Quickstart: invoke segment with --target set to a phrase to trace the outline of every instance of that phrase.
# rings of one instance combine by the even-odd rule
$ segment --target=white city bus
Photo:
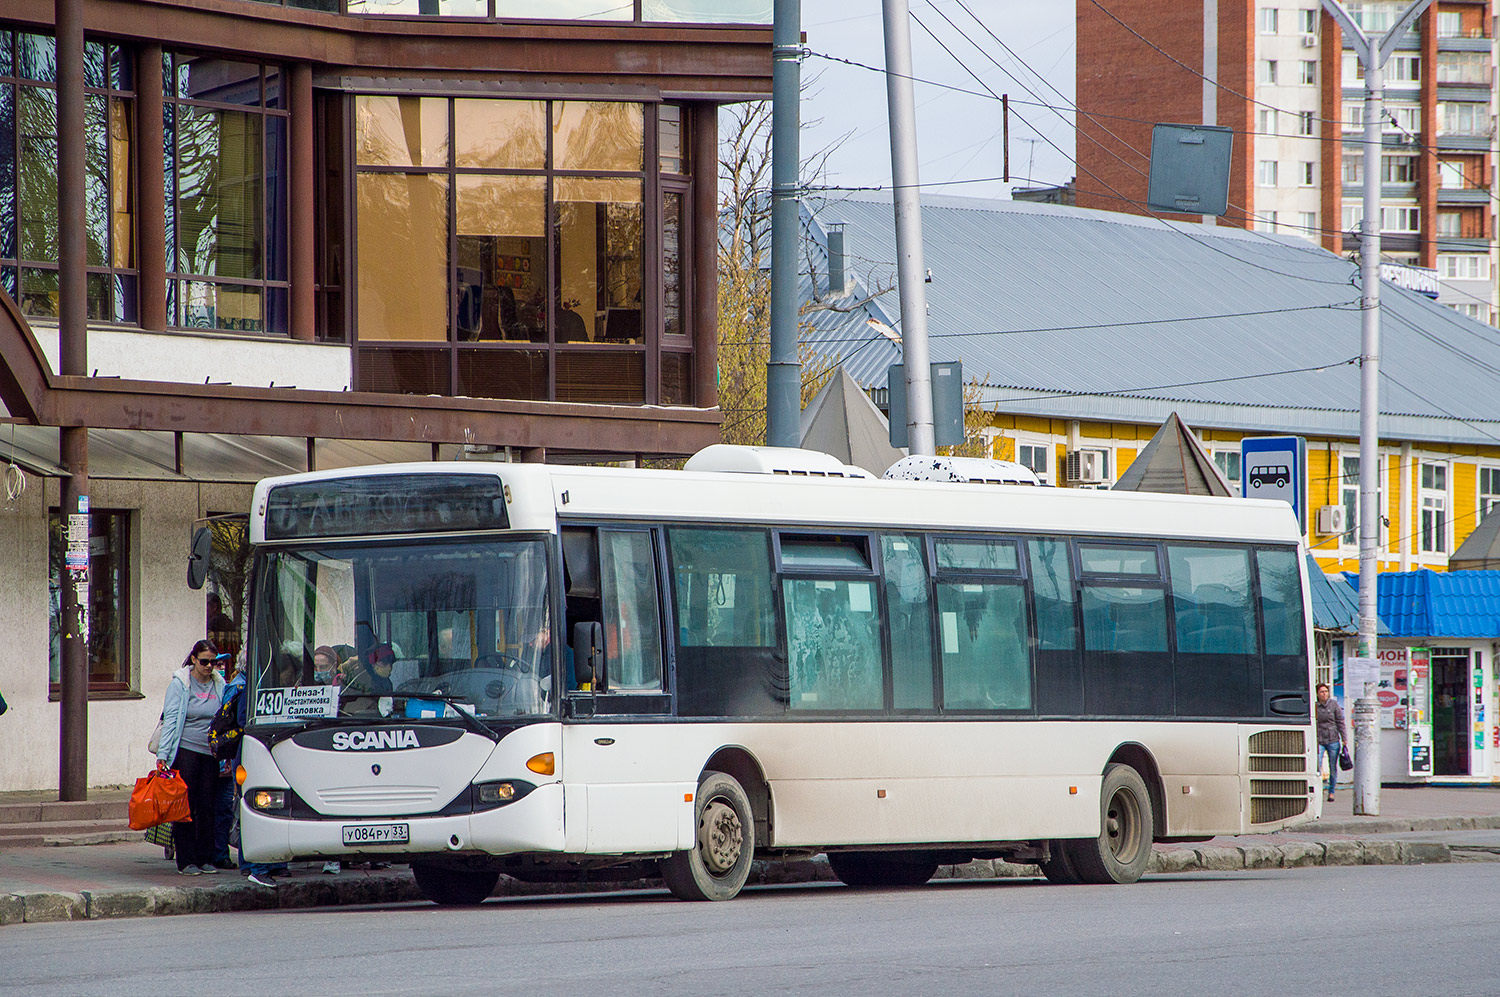
[[[680,472],[471,462],[367,467],[267,479],[256,487],[251,529],[256,552],[247,651],[251,711],[242,758],[242,837],[249,860],[364,859],[409,862],[424,896],[443,904],[479,903],[504,873],[530,881],[630,878],[657,872],[679,898],[729,899],[745,884],[752,859],[825,854],[848,885],[921,884],[942,864],[992,857],[1037,862],[1053,882],[1132,882],[1144,872],[1152,843],[1291,827],[1321,810],[1311,712],[1310,613],[1298,526],[1285,503],[996,485],[874,480],[823,455],[711,447]],[[334,672],[313,655],[323,646],[345,662]]]

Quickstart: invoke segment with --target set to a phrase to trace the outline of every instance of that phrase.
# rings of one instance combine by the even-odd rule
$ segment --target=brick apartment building
[[[1173,4],[1157,0],[1077,0],[1077,14],[1078,206],[1144,214],[1152,121],[1214,124],[1236,129],[1229,193],[1230,212],[1217,223],[1302,235],[1337,253],[1356,248],[1361,217],[1363,73],[1337,25],[1316,0],[1203,0]],[[1386,260],[1437,269],[1442,303],[1491,325],[1496,323],[1496,161],[1493,5],[1489,0],[1437,0],[1407,34],[1386,67],[1386,109],[1382,163],[1382,249]],[[1374,0],[1347,6],[1367,33],[1381,32],[1391,25],[1409,0]]]

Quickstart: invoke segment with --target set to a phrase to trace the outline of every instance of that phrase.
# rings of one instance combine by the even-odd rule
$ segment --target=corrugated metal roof
[[[1350,635],[1358,633],[1359,612],[1357,593],[1342,576],[1323,572],[1312,555],[1306,555],[1310,591],[1315,628]],[[1377,635],[1389,635],[1392,631],[1377,614]]]
[[[1160,422],[1175,405],[1194,426],[1285,427],[1294,431],[1352,432],[1359,403],[1360,312],[1356,266],[1299,238],[1053,205],[924,195],[923,223],[932,360],[962,360],[965,376],[986,384],[985,401],[1003,411],[1128,419],[1125,409],[1166,412],[1142,420]],[[1413,292],[1387,284],[1382,287],[1382,432],[1407,438],[1492,443],[1500,434],[1491,400],[1500,384],[1500,332]],[[856,287],[838,306],[805,314],[803,337],[815,350],[841,359],[863,387],[884,386],[886,366],[901,359],[901,348],[870,324],[872,320],[900,330],[890,195],[853,194],[834,199],[808,198],[802,208],[808,255],[826,302],[826,228],[842,223]],[[802,300],[813,301],[811,278],[803,275]]]
[[[1435,572],[1425,569],[1411,572],[1383,572],[1378,575],[1377,611],[1395,636],[1429,638],[1445,637],[1500,638],[1500,571]],[[1358,575],[1346,572],[1344,577],[1357,592]]]

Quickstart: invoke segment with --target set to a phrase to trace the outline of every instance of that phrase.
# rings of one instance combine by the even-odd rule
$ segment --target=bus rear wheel
[[[1098,838],[1075,840],[1069,843],[1068,859],[1082,882],[1096,884],[1129,884],[1137,881],[1145,872],[1150,860],[1153,840],[1153,814],[1150,796],[1144,781],[1134,768],[1123,764],[1110,764],[1105,771],[1101,791],[1101,832]]]
[[[499,872],[469,872],[422,864],[413,864],[411,868],[418,887],[424,898],[434,903],[445,906],[473,906],[482,903],[495,889],[499,876]]]
[[[834,852],[827,855],[831,869],[839,880],[849,887],[890,887],[919,886],[929,881],[936,872],[939,862],[935,859],[919,853]]]
[[[1049,842],[1049,859],[1038,864],[1048,882],[1060,885],[1073,885],[1081,882],[1079,875],[1073,865],[1069,854],[1071,842],[1061,839],[1055,839]]]
[[[739,893],[748,878],[755,849],[755,823],[748,796],[736,779],[722,772],[708,771],[701,777],[696,797],[697,838],[693,849],[673,853],[660,863],[661,875],[669,891],[679,899],[697,901],[730,900]]]

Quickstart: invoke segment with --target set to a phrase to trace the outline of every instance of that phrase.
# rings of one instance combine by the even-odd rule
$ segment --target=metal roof
[[[1324,573],[1311,553],[1306,556],[1311,601],[1315,628],[1350,635],[1358,634],[1359,614],[1357,593],[1340,574]],[[1390,635],[1391,630],[1377,614],[1377,635]]]
[[[1409,572],[1382,572],[1377,577],[1377,613],[1395,636],[1424,638],[1445,637],[1500,638],[1500,571],[1435,572],[1423,569]],[[1346,572],[1345,578],[1357,592],[1358,575]]]
[[[1174,409],[1194,427],[1257,429],[1355,436],[1358,432],[1360,324],[1358,267],[1300,238],[1054,205],[944,196],[924,196],[922,213],[932,360],[962,360],[965,377],[982,381],[986,406],[1036,415],[1161,423]],[[1500,331],[1388,282],[1382,288],[1381,433],[1388,438],[1475,443],[1500,441],[1500,424],[1491,401],[1500,385]],[[880,324],[899,331],[892,207],[888,193],[805,199],[802,224],[813,276],[802,278],[804,340],[816,351],[839,358],[862,387],[884,387],[886,365],[901,360],[901,346],[879,331]],[[831,298],[827,290],[826,230],[843,224],[850,270],[858,277],[849,295]]]

